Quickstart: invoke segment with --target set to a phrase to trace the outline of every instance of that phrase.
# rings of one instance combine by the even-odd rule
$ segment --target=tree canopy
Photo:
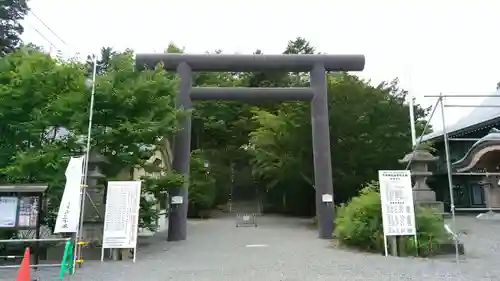
[[[277,208],[286,211],[294,206],[280,199],[269,199],[273,193],[279,198],[292,194],[308,208],[315,205],[312,198],[300,196],[301,192],[309,194],[314,188],[309,104],[302,102],[244,104],[238,102],[204,101],[195,103],[193,108],[191,186],[191,209],[205,209],[226,203],[230,192],[240,186],[250,186],[261,189],[261,195],[272,205],[291,205]],[[91,58],[84,62],[54,58],[35,48],[25,46],[0,58],[0,183],[33,182],[47,182],[50,186],[49,192],[52,212],[57,208],[63,187],[64,171],[70,156],[84,154],[89,114],[90,89],[85,85],[92,68]],[[160,65],[152,70],[135,72],[132,50],[118,51],[104,46],[99,55],[92,132],[92,148],[107,157],[110,163],[104,171],[108,179],[129,179],[122,171],[147,168],[149,159],[158,152],[170,162],[170,141],[179,128],[178,121],[187,113],[174,107],[178,79],[174,73],[164,71]],[[377,170],[397,168],[397,160],[411,149],[406,92],[400,88],[397,79],[375,85],[347,72],[327,75],[332,162],[335,196],[341,201],[347,200],[356,193],[364,182],[375,179]],[[193,83],[198,86],[216,86],[287,87],[308,85],[307,73],[272,72],[268,73],[197,73]],[[159,167],[161,176],[146,179],[144,193],[160,199],[172,187],[181,185],[183,180],[170,169],[169,162]],[[315,48],[303,37],[289,42],[283,53],[315,53]],[[141,201],[143,213],[148,213],[157,202]],[[150,227],[157,213],[143,216],[143,226]],[[422,120],[427,111],[416,105],[417,119]],[[165,52],[183,52],[181,48],[170,44]],[[418,129],[422,130],[423,122],[417,122]]]
[[[332,164],[335,194],[340,201],[345,201],[357,193],[357,188],[367,181],[377,177],[377,172],[381,167],[385,169],[398,168],[398,160],[411,149],[408,126],[408,109],[405,103],[406,93],[398,88],[397,80],[374,87],[355,76],[344,73],[328,75],[328,89]],[[313,187],[312,145],[309,106],[304,103],[284,103],[274,112],[256,109],[254,119],[259,124],[256,129],[250,133],[250,145],[253,154],[252,163],[256,175],[264,179],[270,187],[282,182],[301,182]],[[418,109],[419,116],[424,116],[424,110]]]
[[[0,6],[0,55],[4,55],[7,53],[11,52],[18,47],[21,42],[20,36],[24,32],[24,28],[20,22],[26,15],[29,9],[26,0],[3,0]]]

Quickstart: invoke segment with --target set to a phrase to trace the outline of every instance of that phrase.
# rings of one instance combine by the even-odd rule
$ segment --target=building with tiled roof
[[[483,99],[479,97],[475,98],[468,98],[467,102],[461,104],[479,105],[471,109],[470,113],[459,119],[456,123],[446,126],[446,131],[449,139],[450,153],[450,159],[452,163],[462,158],[473,144],[480,138],[485,137],[492,128],[496,128],[500,129],[500,90],[493,94],[499,97],[490,96]],[[484,191],[478,183],[482,180],[481,176],[465,175],[453,175],[453,189],[456,208],[480,208],[485,207],[485,200]],[[429,184],[436,192],[438,199],[442,200],[449,206],[449,192],[446,165],[446,157],[444,147],[444,142],[443,131],[439,126],[431,133],[423,136],[421,141],[431,141],[437,150],[435,154],[439,156],[439,160],[434,169],[434,176],[429,179]],[[446,100],[444,104],[451,104],[451,100]]]

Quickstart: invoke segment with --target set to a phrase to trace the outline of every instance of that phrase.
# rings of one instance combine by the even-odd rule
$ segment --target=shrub
[[[197,150],[192,152],[191,157],[189,184],[189,194],[188,217],[200,217],[202,212],[211,209],[214,205],[217,193],[217,190],[214,177],[210,172],[209,167],[205,167],[201,151]]]
[[[384,248],[383,237],[383,226],[381,212],[381,206],[378,182],[371,182],[362,188],[359,195],[353,198],[346,204],[342,204],[337,208],[336,225],[334,236],[338,239],[341,244],[367,251],[382,252]],[[408,255],[416,255],[418,251],[419,255],[425,256],[434,254],[438,251],[440,243],[446,239],[447,235],[444,229],[442,216],[435,213],[434,209],[419,207],[416,206],[416,221],[418,244],[418,250],[413,237],[414,236],[402,236],[399,244],[405,247],[401,250]]]

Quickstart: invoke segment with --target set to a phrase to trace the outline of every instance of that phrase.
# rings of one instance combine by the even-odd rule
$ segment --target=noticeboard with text
[[[386,170],[384,171],[379,171],[380,194],[381,198],[383,226],[384,236],[416,235],[414,204],[411,179],[411,172],[408,170]]]
[[[103,239],[103,248],[135,248],[137,243],[139,211],[139,207],[141,191],[141,181],[110,181],[108,184],[106,207],[104,224]]]
[[[35,196],[0,196],[0,228],[28,229],[36,228],[38,223],[39,207],[39,198]]]

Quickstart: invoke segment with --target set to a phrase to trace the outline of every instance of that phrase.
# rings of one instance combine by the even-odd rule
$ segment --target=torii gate
[[[287,101],[311,101],[311,115],[314,168],[314,178],[316,194],[315,199],[319,237],[325,239],[331,239],[334,227],[333,192],[328,111],[326,71],[363,71],[365,63],[365,55],[321,55],[303,54],[295,55],[291,54],[283,55],[246,55],[206,54],[200,55],[165,53],[159,54],[136,54],[136,67],[140,69],[146,68],[153,68],[159,63],[163,63],[165,70],[169,71],[176,70],[180,78],[179,92],[177,98],[177,106],[187,109],[191,109],[193,100],[228,100],[249,101],[264,100]],[[294,72],[310,72],[310,87],[292,88],[268,88],[192,87],[192,71],[231,72],[262,72],[271,71]],[[185,240],[187,235],[186,230],[188,203],[188,180],[185,186],[172,191],[172,196],[182,196],[183,200],[181,205],[172,208],[169,218],[168,241],[174,241]],[[188,178],[189,170],[191,135],[191,117],[187,116],[180,124],[182,130],[175,136],[173,167],[177,172],[184,175]]]

